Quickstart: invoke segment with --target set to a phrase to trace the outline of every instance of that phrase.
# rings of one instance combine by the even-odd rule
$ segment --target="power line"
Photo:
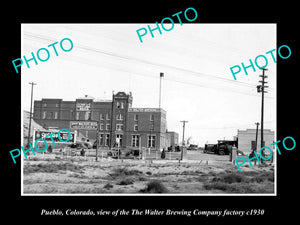
[[[202,77],[207,77],[215,79],[218,79],[225,82],[230,82],[230,84],[240,86],[244,86],[252,88],[256,87],[251,84],[246,83],[239,81],[235,81],[223,78],[194,71],[181,68],[173,66],[157,63],[150,62],[145,60],[137,59],[133,57],[123,56],[118,54],[89,47],[78,44],[77,43],[77,47],[83,50],[90,51],[98,53],[107,55],[113,57],[117,57],[126,60],[132,60],[139,61],[143,63],[150,64],[156,66],[163,67],[167,67],[173,69],[179,70],[193,74],[199,77],[204,76]],[[232,90],[227,88],[225,89],[221,87],[210,86],[201,84],[193,83],[195,82],[180,81],[173,79],[169,78],[165,78],[165,80],[166,80],[183,84],[193,85],[194,86],[222,90],[231,92],[238,93],[250,96],[254,96],[257,97],[256,95],[243,92],[239,91]],[[24,35],[44,40],[55,42],[56,40],[39,36],[40,35],[31,34],[25,31]],[[132,73],[132,72],[121,69],[112,68],[105,66],[101,66],[111,69],[113,69],[125,72]],[[155,78],[157,77],[147,75],[143,75],[140,73],[135,73],[136,75],[149,77],[157,79]],[[273,99],[275,98],[266,96],[266,98]],[[79,62],[82,63],[87,64],[89,63]],[[94,65],[98,67],[100,66],[98,65]],[[72,61],[68,59],[67,59],[65,60]]]
[[[202,73],[200,72],[182,68],[174,66],[164,64],[156,62],[155,63],[147,60],[139,59],[130,56],[126,56],[115,53],[94,48],[94,47],[85,46],[77,43],[76,47],[81,49],[83,50],[90,51],[114,57],[116,57],[127,60],[132,60],[140,62],[146,64],[154,65],[155,66],[171,68],[172,69],[184,71],[192,74],[197,77],[205,77],[207,78],[220,80],[224,82],[229,82],[232,84],[237,85],[241,85],[251,87],[255,84],[251,84],[235,80],[228,79],[209,74]],[[31,34],[27,32],[24,32],[24,35],[29,36],[43,40],[52,41],[57,41],[50,38],[39,36],[41,35]]]

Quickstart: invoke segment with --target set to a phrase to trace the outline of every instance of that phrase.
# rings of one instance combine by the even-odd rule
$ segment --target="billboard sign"
[[[51,137],[52,136],[53,141],[56,143],[57,143],[61,142],[58,137],[58,133],[57,132],[45,131],[35,130],[34,135],[34,140],[40,139],[41,138],[47,141],[52,143]],[[63,131],[59,133],[61,141],[62,140],[68,140],[69,138],[69,134],[67,132],[63,132]],[[71,137],[68,143],[75,143],[75,132],[69,132],[71,133]],[[53,132],[53,135],[49,136],[51,135],[48,134],[52,134]],[[48,137],[45,136],[49,135]]]
[[[91,104],[89,103],[76,103],[76,110],[79,111],[90,111]]]
[[[95,121],[70,121],[70,128],[73,129],[83,129],[96,130],[97,128],[97,122]]]

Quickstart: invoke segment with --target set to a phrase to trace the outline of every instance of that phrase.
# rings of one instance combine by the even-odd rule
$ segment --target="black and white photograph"
[[[201,2],[197,1],[147,2],[55,2],[33,2],[9,3],[5,7],[3,37],[6,72],[3,76],[2,131],[3,154],[1,165],[3,169],[3,221],[15,222],[17,218],[33,224],[55,223],[60,224],[132,224],[137,223],[178,224],[268,224],[284,219],[296,220],[298,207],[293,202],[297,200],[298,195],[296,175],[298,171],[297,132],[298,117],[297,102],[298,91],[297,72],[298,58],[296,5],[288,2]]]
[[[22,92],[23,146],[29,148],[28,143],[35,143],[38,150],[26,152],[28,158],[23,160],[23,183],[22,194],[29,194],[113,194],[214,195],[243,194],[272,195],[276,194],[276,153],[275,146],[271,145],[276,139],[276,64],[268,52],[276,49],[276,24],[175,24],[173,30],[163,33],[163,28],[154,24],[119,24],[22,24],[22,55],[27,57],[29,68],[22,64]],[[44,142],[36,139],[57,132],[61,129],[67,129],[76,137],[67,142],[52,141],[49,135]],[[144,27],[153,29],[153,37],[147,36],[140,42],[137,30]],[[236,81],[229,69],[234,66],[241,67],[241,72],[236,74]],[[264,146],[270,146],[271,151],[258,151]],[[36,58],[31,57],[31,52],[36,53]],[[267,69],[261,69],[265,64]]]

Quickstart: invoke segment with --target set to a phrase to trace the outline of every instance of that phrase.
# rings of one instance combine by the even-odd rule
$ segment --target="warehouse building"
[[[238,149],[242,151],[246,154],[250,154],[256,147],[256,141],[255,143],[256,137],[256,129],[247,129],[245,130],[238,130]],[[264,129],[264,134],[263,132],[264,138],[264,146],[268,146],[274,149],[274,146],[271,146],[271,143],[273,143],[275,139],[274,138],[274,131],[272,131],[268,129]],[[262,131],[258,130],[257,150],[258,151],[260,150],[261,146],[261,132]]]
[[[76,131],[79,138],[86,139],[94,143],[97,138],[97,128],[98,130],[98,143],[100,147],[107,148],[113,147],[118,145],[122,148],[130,148],[135,149],[144,147],[158,150],[169,147],[173,144],[178,144],[178,134],[175,132],[167,132],[166,111],[160,108],[132,108],[132,96],[131,91],[128,95],[124,92],[119,92],[112,95],[112,100],[98,100],[86,95],[82,98],[79,98],[74,101],[64,101],[61,99],[43,99],[34,101],[34,110],[33,119],[42,126],[48,128],[54,128],[58,129],[67,128],[71,131]]]

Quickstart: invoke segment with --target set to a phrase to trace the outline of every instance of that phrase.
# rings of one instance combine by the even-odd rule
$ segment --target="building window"
[[[104,134],[99,134],[99,145],[102,146],[104,142]]]
[[[46,119],[46,111],[43,112],[43,117],[41,118]]]
[[[116,102],[116,108],[120,108],[120,102]]]
[[[110,130],[110,124],[106,124],[106,130]]]
[[[104,120],[103,114],[101,112],[100,115],[100,120]]]
[[[91,120],[91,113],[92,112],[89,111],[85,112],[85,120]]]
[[[124,109],[124,102],[121,102],[121,109]]]
[[[116,124],[116,130],[119,131],[123,131],[124,125],[122,124]]]
[[[139,138],[140,140],[139,135],[132,135],[132,139],[131,144],[132,147],[139,147]]]
[[[54,117],[54,113],[52,112],[50,112],[50,119],[53,119]]]
[[[79,120],[79,112],[76,112],[76,120]]]
[[[150,114],[150,121],[154,121],[154,115],[152,114]]]
[[[106,114],[106,120],[110,120],[110,118],[109,114]]]
[[[103,130],[104,128],[104,124],[102,122],[100,125],[100,130]]]
[[[45,103],[43,103],[43,107],[47,107],[47,104]]]
[[[120,146],[122,146],[122,142],[123,136],[124,135],[118,134],[116,136],[116,144]]]
[[[138,131],[138,124],[134,124],[134,131]]]
[[[55,112],[54,115],[54,119],[58,119],[58,112]]]
[[[106,134],[105,137],[105,146],[109,146],[110,144],[110,134]]]
[[[134,114],[134,121],[138,121],[138,114]]]
[[[154,121],[152,121],[149,125],[149,130],[152,131],[154,130]]]
[[[122,114],[118,114],[116,117],[116,120],[123,120],[123,118]]]
[[[56,102],[55,107],[59,107],[59,104],[57,103]]]
[[[149,135],[148,138],[148,147],[153,147],[154,149],[155,145],[155,135]]]

